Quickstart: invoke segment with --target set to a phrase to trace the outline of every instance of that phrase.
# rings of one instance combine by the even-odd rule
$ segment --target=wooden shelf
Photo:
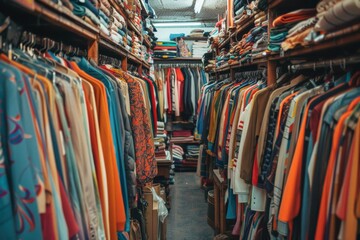
[[[256,66],[260,64],[264,64],[267,63],[267,57],[263,57],[265,58],[259,58],[254,60],[250,62],[241,64],[241,63],[232,64],[230,65],[230,69],[236,69],[249,67],[254,66]]]
[[[143,0],[140,0],[141,8],[141,13],[144,18],[146,18],[150,15],[149,14],[145,6],[145,4]]]
[[[287,1],[285,0],[274,0],[270,2],[268,8],[271,9],[275,8],[280,5],[284,3],[285,2]]]
[[[151,67],[149,63],[147,63],[144,59],[143,61],[143,67],[147,68],[145,69],[150,69],[150,67]]]
[[[152,45],[149,39],[145,37],[144,38],[143,42],[144,44],[147,48],[151,48],[152,46]]]
[[[222,49],[223,48],[230,43],[230,40],[231,36],[228,36],[225,40],[220,43],[219,44],[218,49]]]
[[[140,65],[143,63],[141,59],[132,53],[129,52],[128,59],[128,61],[129,59],[131,63],[134,63]]]
[[[225,65],[227,66],[221,66],[223,67],[216,68],[215,72],[223,72],[230,71],[230,65]]]

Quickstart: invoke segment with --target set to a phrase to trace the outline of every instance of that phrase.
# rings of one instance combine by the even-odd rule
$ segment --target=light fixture
[[[196,0],[195,6],[194,9],[195,13],[200,13],[203,5],[204,4],[204,0]]]
[[[153,23],[154,26],[158,28],[165,27],[179,27],[196,26],[200,26],[203,24],[200,22],[168,22],[164,23]]]

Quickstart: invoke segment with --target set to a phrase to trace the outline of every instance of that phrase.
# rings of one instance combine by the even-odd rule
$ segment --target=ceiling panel
[[[218,14],[222,15],[226,9],[226,0],[205,0],[201,12],[195,15],[194,8],[196,0],[149,0],[150,5],[153,7],[158,17],[154,22],[171,21],[198,21],[215,22],[218,18]]]

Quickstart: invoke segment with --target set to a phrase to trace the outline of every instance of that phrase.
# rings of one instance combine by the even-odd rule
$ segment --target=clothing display
[[[198,98],[200,90],[203,84],[207,82],[207,77],[204,71],[200,68],[190,68],[185,67],[181,68],[157,68],[155,74],[157,79],[164,84],[162,88],[163,92],[161,94],[160,104],[163,108],[160,112],[172,114],[177,117],[181,116],[184,120],[188,120],[195,116],[196,112],[197,106],[196,102]]]
[[[194,41],[192,45],[192,57],[195,58],[202,58],[204,54],[208,51],[208,43],[205,41]]]
[[[263,240],[299,239],[334,240],[360,239],[360,21],[360,0],[222,0],[218,1],[82,0],[0,0],[0,225],[1,239],[108,240],[224,239]]]
[[[263,76],[244,72],[237,76],[235,82],[224,80],[207,84],[203,87],[200,101],[199,116],[196,136],[204,142],[207,153],[215,157],[217,165],[224,170],[229,183],[228,194],[227,218],[236,219],[242,226],[236,225],[232,233],[246,239],[256,233],[263,238],[279,236],[323,239],[327,236],[342,236],[346,239],[356,239],[356,231],[344,231],[339,229],[348,226],[356,227],[356,223],[340,213],[346,204],[357,201],[356,195],[351,195],[347,184],[354,175],[344,175],[353,162],[354,145],[358,139],[353,138],[358,128],[358,112],[360,89],[358,84],[359,72],[350,72],[337,76],[329,74],[313,77],[285,74],[278,79],[276,83],[268,86],[262,81]],[[237,211],[241,206],[245,206],[245,213],[240,215]],[[347,205],[348,211],[355,211],[356,205]],[[357,174],[355,170],[351,174]]]
[[[154,49],[154,57],[157,58],[174,58],[178,56],[177,49],[177,43],[173,41],[158,41],[157,43],[156,41],[156,46]]]
[[[252,11],[249,7],[249,12],[253,18],[253,19],[248,20],[249,15],[246,14],[246,21],[253,21],[255,26],[246,33],[242,35],[242,38],[238,41],[231,44],[229,51],[227,51],[225,47],[221,49],[221,53],[216,57],[216,67],[222,67],[222,66],[248,63],[258,58],[263,57],[267,49],[268,45],[268,24],[267,17],[264,11],[257,8],[252,8]],[[271,42],[271,36],[270,39]]]
[[[9,59],[4,55],[0,58],[4,76],[1,89],[5,91],[1,94],[3,110],[2,118],[7,124],[1,126],[2,146],[8,146],[6,142],[12,142],[3,152],[4,168],[9,172],[12,180],[5,185],[6,189],[19,189],[17,195],[26,192],[26,199],[17,201],[23,201],[22,205],[13,205],[14,209],[18,208],[17,216],[10,214],[9,219],[20,217],[21,221],[12,227],[14,231],[4,230],[10,239],[16,236],[26,236],[28,230],[32,229],[30,235],[47,238],[51,236],[59,236],[87,238],[102,238],[115,236],[116,232],[129,231],[129,209],[134,204],[136,179],[140,182],[147,182],[156,176],[157,169],[155,161],[150,117],[147,100],[142,96],[146,91],[146,81],[128,74],[109,65],[98,67],[82,58],[71,57],[62,58],[50,52],[46,53],[44,58],[40,56],[32,57],[19,49],[15,49],[16,61]],[[9,162],[16,159],[15,153],[24,154],[23,171]],[[17,199],[12,191],[7,193],[8,198]],[[22,115],[27,116],[27,121],[22,120]],[[14,229],[22,228],[19,233]],[[25,208],[27,212],[18,211]],[[19,146],[24,150],[16,150]],[[57,77],[52,78],[53,72]]]

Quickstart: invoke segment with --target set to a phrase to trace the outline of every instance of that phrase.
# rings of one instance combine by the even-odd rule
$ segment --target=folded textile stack
[[[199,145],[187,145],[186,147],[186,151],[185,155],[186,157],[184,161],[183,162],[183,166],[192,167],[196,167],[197,165],[198,160],[199,156]]]
[[[170,154],[166,149],[167,134],[166,134],[165,130],[165,126],[164,122],[157,122],[157,126],[156,137],[154,138],[155,150],[155,157],[157,161],[161,161],[170,160]]]
[[[132,35],[132,44],[131,48],[132,46],[131,52],[137,56],[140,57],[142,56],[142,53],[141,42],[137,35],[134,32]]]
[[[242,26],[244,22],[245,22],[252,16],[256,17],[255,18],[255,26],[261,26],[262,22],[267,20],[266,19],[266,15],[264,11],[267,9],[267,0],[248,1],[242,0],[235,0],[234,3],[233,7],[234,11],[234,24],[236,28],[238,28]]]
[[[186,158],[187,160],[192,159],[196,159],[196,161],[197,161],[199,154],[199,147],[200,149],[199,145],[187,145],[186,156]]]
[[[159,122],[158,120],[157,125],[157,129],[156,136],[157,138],[161,137],[166,138],[167,136],[165,129],[165,123],[163,122]]]
[[[237,47],[239,54],[239,60],[243,63],[248,62],[251,60],[252,56],[252,51],[255,50],[254,54],[256,55],[256,54],[265,50],[267,49],[258,48],[258,45],[254,47],[255,43],[262,40],[262,41],[266,41],[267,33],[267,27],[257,26],[259,27],[255,27],[252,29],[246,34],[244,34],[242,39],[240,42],[240,46]]]
[[[173,139],[174,138],[181,137],[188,137],[192,136],[192,134],[191,130],[176,130],[172,132]]]
[[[177,57],[177,43],[173,41],[157,41],[154,50],[154,57],[159,58],[173,58]]]
[[[225,66],[228,62],[230,58],[229,54],[225,48],[224,48],[222,49],[221,49],[220,53],[216,58],[216,67],[220,67]]]
[[[141,59],[148,63],[152,63],[151,60],[152,62],[151,54],[147,47],[145,45],[141,45],[141,49],[140,56]]]
[[[192,135],[192,131],[190,130],[176,130],[172,132],[172,137],[171,141],[176,143],[176,142],[180,143],[185,141],[190,141],[190,142],[194,140],[194,136]]]
[[[181,146],[177,145],[174,144],[172,147],[172,156],[174,161],[175,167],[175,168],[177,167],[181,167],[182,165],[183,160],[184,152],[183,148]]]
[[[224,66],[226,63],[231,64],[235,64],[239,62],[244,63],[251,61],[253,58],[257,58],[262,56],[264,51],[266,51],[267,47],[267,26],[257,26],[251,29],[248,33],[244,34],[241,40],[237,42],[232,43],[229,53],[226,54],[224,49],[217,58],[217,67]]]
[[[204,30],[200,29],[195,29],[191,31],[189,35],[191,37],[203,37],[204,33]]]
[[[192,57],[195,58],[201,58],[208,50],[208,43],[205,41],[197,41],[192,44]]]
[[[99,11],[94,4],[88,1],[87,0],[88,5],[84,2],[76,1],[70,1],[72,2],[68,2],[67,7],[72,10],[72,11],[76,16],[80,17],[86,22],[96,27],[100,25],[100,21],[99,17],[100,15]],[[105,29],[107,29],[106,26]],[[66,2],[68,1],[63,1]]]
[[[272,45],[268,47],[276,50],[279,48],[278,44],[281,43],[281,48],[285,51],[292,49],[298,46],[305,46],[322,40],[328,34],[334,31],[339,31],[341,36],[341,27],[360,18],[360,1],[346,0],[322,0],[317,4],[316,9],[311,11],[311,17],[306,18],[299,21],[294,25],[281,32],[281,36],[279,39],[280,34],[274,34],[273,38],[277,41],[277,46]],[[279,25],[280,29],[284,26],[278,23],[288,22],[288,18],[297,19],[299,15],[296,13],[294,17],[290,12],[290,17],[280,16],[277,22],[277,18],[273,23]]]
[[[273,52],[279,52],[282,43],[286,38],[289,33],[289,30],[293,28],[296,24],[305,20],[307,20],[315,16],[316,14],[316,10],[314,9],[300,9],[298,10],[284,14],[276,18],[272,23],[274,27],[270,31],[270,39],[268,49],[269,50]]]
[[[133,45],[132,38],[132,36],[128,34],[132,33],[130,32],[124,36],[125,42],[125,47],[130,53]]]

